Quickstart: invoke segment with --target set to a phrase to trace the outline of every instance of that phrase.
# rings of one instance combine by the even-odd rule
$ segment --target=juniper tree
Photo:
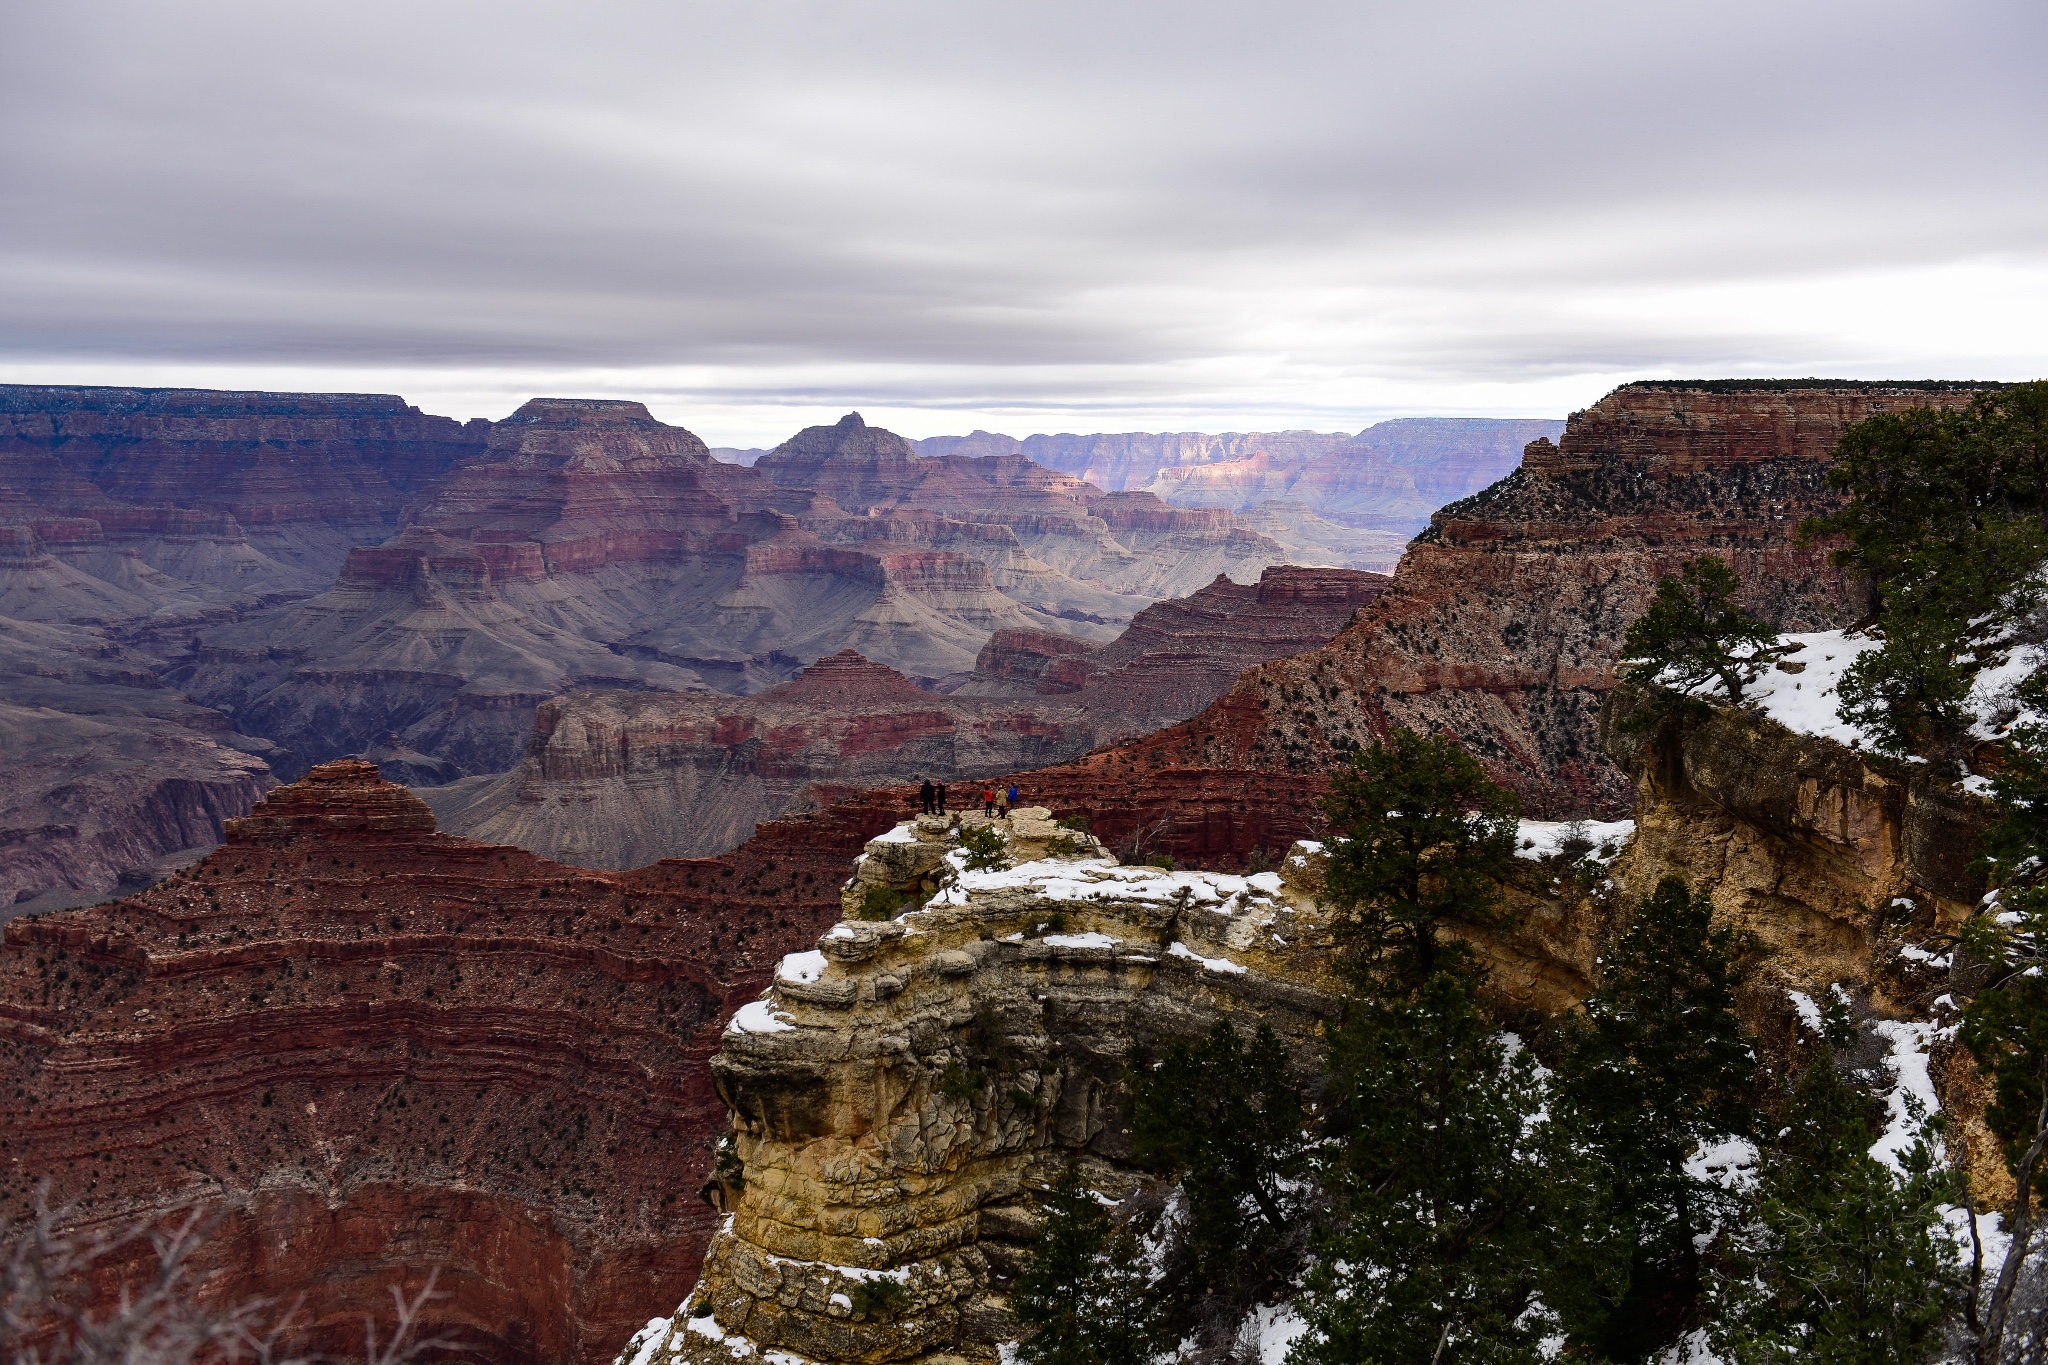
[[[2008,1312],[2020,1272],[2034,1243],[2038,1201],[2048,1194],[2048,974],[2048,880],[2048,727],[2024,724],[2007,740],[2004,769],[1992,780],[2000,817],[1983,839],[1986,856],[1998,889],[1985,911],[1966,924],[1962,945],[1994,973],[1965,1008],[1959,1037],[1992,1083],[1993,1097],[1984,1119],[1999,1140],[2017,1188],[2008,1223],[2012,1243],[1995,1279],[1984,1317],[1983,1362],[2000,1360]],[[2029,686],[2038,704],[2044,683],[2038,678]]]
[[[1914,409],[1871,417],[1846,429],[1827,478],[1849,498],[1839,511],[1801,523],[1801,535],[1832,534],[1846,539],[1833,560],[1860,573],[1871,588],[1879,647],[1860,656],[1839,685],[1844,717],[1871,731],[1883,749],[1951,761],[1968,728],[1967,698],[1975,675],[2007,654],[2015,624],[2042,603],[2039,568],[2048,556],[2048,381],[1981,393],[1961,410]]]
[[[1327,877],[1328,897],[1335,908],[1347,966],[1363,989],[1392,989],[1426,982],[1444,963],[1464,957],[1460,945],[1443,943],[1438,932],[1449,923],[1482,926],[1498,920],[1499,898],[1495,878],[1511,864],[1519,807],[1518,799],[1494,783],[1454,738],[1425,736],[1401,727],[1358,753],[1334,778],[1325,804],[1332,829],[1343,837],[1332,846]]]
[[[1592,1214],[1583,1160],[1541,1116],[1543,1093],[1532,1056],[1499,1032],[1480,1001],[1484,972],[1465,945],[1440,937],[1445,927],[1500,925],[1500,896],[1494,881],[1512,857],[1516,805],[1455,742],[1398,730],[1364,752],[1338,777],[1328,806],[1335,834],[1328,887],[1339,912],[1351,990],[1327,1032],[1336,1142],[1323,1171],[1328,1215],[1317,1236],[1317,1261],[1302,1300],[1311,1329],[1291,1357],[1302,1365],[1353,1365],[1359,1361],[1535,1362],[1552,1323],[1537,1307],[1542,1265],[1555,1254],[1561,1231],[1585,1226]]]
[[[1613,1271],[1607,1279],[1582,1273],[1570,1256],[1560,1257],[1546,1296],[1574,1337],[1603,1359],[1616,1362],[1644,1360],[1696,1320],[1700,1286],[1699,1241],[1733,1211],[1728,1194],[1688,1171],[1687,1161],[1703,1143],[1725,1135],[1748,1135],[1756,1087],[1756,1062],[1734,1011],[1739,945],[1732,931],[1711,927],[1711,905],[1676,878],[1665,878],[1636,910],[1633,920],[1601,958],[1601,984],[1586,1000],[1583,1015],[1563,1022],[1552,1106],[1560,1121],[1596,1160],[1609,1190],[1606,1214],[1589,1239],[1594,1262]]]
[[[1954,1178],[1937,1164],[1925,1135],[1902,1156],[1898,1173],[1872,1156],[1866,1097],[1846,1084],[1825,1044],[1798,1081],[1783,1115],[1781,1134],[1761,1161],[1754,1217],[1737,1231],[1728,1268],[1717,1280],[1719,1314],[1710,1332],[1715,1347],[1736,1365],[1890,1365],[1929,1360],[1941,1345],[1962,1288],[1956,1253],[1942,1225],[1942,1205],[1956,1196]]]
[[[1742,608],[1735,599],[1741,584],[1731,569],[1713,556],[1702,556],[1685,563],[1678,574],[1661,578],[1649,607],[1626,631],[1622,653],[1627,675],[1684,693],[1710,681],[1719,681],[1730,704],[1739,704],[1765,653],[1775,640],[1777,632]]]
[[[1045,1220],[1035,1250],[1009,1296],[1010,1311],[1025,1332],[1017,1346],[1018,1358],[1028,1365],[1148,1365],[1164,1345],[1162,1316],[1129,1235],[1120,1232],[1086,1185],[1077,1165],[1070,1164],[1044,1197]]]
[[[1180,1175],[1191,1218],[1186,1239],[1198,1272],[1211,1288],[1229,1288],[1263,1279],[1271,1251],[1285,1238],[1298,1211],[1288,1190],[1307,1165],[1308,1138],[1301,1094],[1289,1071],[1289,1058],[1270,1026],[1262,1022],[1247,1045],[1228,1020],[1218,1020],[1202,1043],[1173,1042],[1158,1065],[1140,1072],[1132,1125],[1133,1151],[1141,1163],[1170,1169]]]
[[[1473,971],[1438,970],[1413,990],[1389,999],[1354,1000],[1331,1036],[1331,1068],[1347,1123],[1324,1178],[1331,1211],[1301,1304],[1311,1330],[1297,1345],[1290,1365],[1347,1365],[1382,1361],[1535,1365],[1556,1323],[1537,1306],[1545,1266],[1577,1229],[1597,1217],[1583,1160],[1540,1115],[1543,1099],[1533,1058],[1501,1035],[1480,1004]]]

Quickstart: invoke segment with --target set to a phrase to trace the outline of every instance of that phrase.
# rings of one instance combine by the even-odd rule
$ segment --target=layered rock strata
[[[196,699],[231,713],[240,727],[286,745],[299,764],[362,751],[389,736],[468,775],[505,771],[516,762],[541,701],[574,688],[751,693],[784,681],[812,661],[849,647],[927,683],[962,678],[995,630],[1059,630],[1101,643],[1156,597],[1190,589],[1221,571],[1249,576],[1286,556],[1275,543],[1237,528],[1227,512],[1177,510],[1144,495],[1112,495],[1025,461],[923,460],[900,438],[851,416],[835,426],[807,429],[749,469],[716,463],[692,433],[655,421],[639,403],[534,400],[491,430],[482,453],[448,473],[408,509],[402,534],[350,552],[339,582],[318,597],[210,631],[172,675]]]
[[[1700,553],[1720,557],[1738,573],[1747,606],[1782,630],[1839,625],[1861,609],[1855,588],[1828,561],[1829,545],[1798,541],[1799,520],[1839,504],[1825,483],[1826,459],[1846,423],[1879,411],[1967,402],[1975,387],[1814,381],[1798,383],[1634,384],[1570,418],[1562,443],[1532,442],[1520,469],[1478,495],[1440,510],[1408,550],[1387,590],[1326,647],[1247,672],[1227,695],[1194,720],[1086,761],[1110,783],[1155,768],[1265,769],[1314,777],[1393,725],[1456,734],[1538,814],[1624,813],[1633,799],[1628,778],[1599,750],[1599,704],[1614,685],[1622,637],[1664,576]]]
[[[846,862],[899,812],[849,805],[800,829],[768,825],[742,853],[607,875],[437,833],[428,807],[360,762],[341,761],[271,794],[203,861],[126,901],[12,920],[0,945],[0,1083],[13,1098],[0,1140],[0,1216],[19,1217],[40,1185],[88,1224],[120,1222],[192,1205],[222,1220],[205,1253],[220,1295],[298,1303],[304,1346],[346,1355],[360,1349],[362,1319],[387,1313],[389,1284],[412,1290],[439,1269],[427,1330],[453,1332],[485,1360],[547,1362],[606,1359],[645,1317],[647,1297],[675,1298],[692,1284],[713,1216],[689,1195],[708,1169],[708,1138],[725,1120],[704,1065],[731,1010],[759,991],[773,965],[837,918]]]
[[[352,544],[383,538],[396,528],[406,500],[454,465],[482,451],[486,425],[428,416],[394,396],[0,385],[0,540],[12,557],[0,565],[0,612],[46,621],[101,623],[197,619],[327,587]]]
[[[848,651],[819,661],[789,684],[745,699],[704,694],[576,693],[542,704],[525,760],[508,775],[454,784],[429,796],[446,823],[461,832],[594,867],[630,867],[661,857],[705,855],[738,845],[758,822],[815,802],[814,783],[840,788],[928,779],[953,783],[956,808],[974,801],[978,782],[1069,759],[1101,744],[1189,716],[1227,688],[1248,661],[1291,654],[1326,640],[1385,585],[1379,576],[1349,571],[1274,567],[1253,587],[1220,579],[1190,597],[1149,606],[1116,641],[1098,651],[1071,637],[1024,631],[999,631],[971,682],[946,697],[921,690],[900,674]]]
[[[849,650],[817,662],[788,684],[748,699],[702,694],[575,693],[542,705],[526,760],[509,774],[428,794],[453,829],[589,866],[631,868],[660,858],[718,853],[743,843],[759,824],[806,802],[813,783],[885,785],[927,777],[956,782],[955,805],[970,799],[959,777],[1016,771],[1083,752],[1096,738],[1089,716],[1074,705],[937,696]]]
[[[846,895],[858,911],[869,888],[910,890],[940,874],[948,884],[920,908],[880,923],[850,918],[780,965],[770,994],[736,1013],[712,1070],[730,1110],[738,1171],[710,1188],[725,1216],[707,1254],[705,1280],[674,1318],[650,1323],[628,1354],[719,1363],[776,1351],[811,1360],[997,1359],[997,1344],[1014,1336],[1001,1296],[1037,1229],[1036,1193],[1076,1156],[1112,1188],[1129,1185],[1125,1072],[1133,1048],[1202,1033],[1218,1017],[1271,1023],[1309,1071],[1323,1020],[1334,1008],[1321,921],[1313,900],[1279,873],[1239,877],[1120,866],[1031,807],[994,823],[1017,867],[973,872],[946,821],[922,817],[870,843]],[[868,1287],[881,1280],[895,1286],[886,1309]]]

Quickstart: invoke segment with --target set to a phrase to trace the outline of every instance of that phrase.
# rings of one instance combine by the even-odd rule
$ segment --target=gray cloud
[[[2048,337],[2020,323],[2048,297],[2048,88],[2034,76],[2048,45],[2048,13],[2033,3],[1050,5],[179,3],[26,0],[0,21],[0,367],[16,375],[71,363],[95,375],[379,371],[430,389],[567,381],[748,408],[852,396],[971,412],[1325,413],[1546,397],[1559,378],[1681,371],[2048,371]]]

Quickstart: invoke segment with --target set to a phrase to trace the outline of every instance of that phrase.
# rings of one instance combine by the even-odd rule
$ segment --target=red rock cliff
[[[0,1209],[18,1215],[42,1178],[87,1221],[122,1219],[194,1202],[225,1217],[208,1253],[226,1273],[219,1292],[302,1300],[309,1347],[357,1351],[363,1315],[385,1311],[387,1283],[414,1286],[436,1265],[446,1296],[428,1312],[491,1361],[605,1361],[645,1318],[644,1304],[676,1300],[694,1280],[711,1215],[698,1198],[711,1134],[725,1122],[704,1066],[726,1015],[756,994],[782,953],[808,944],[838,913],[838,885],[854,852],[903,813],[873,800],[841,806],[798,827],[769,825],[741,852],[621,874],[596,873],[437,833],[427,807],[359,761],[326,764],[229,825],[227,843],[189,871],[122,902],[11,922],[0,947],[0,1082],[11,1097],[0,1148]]]

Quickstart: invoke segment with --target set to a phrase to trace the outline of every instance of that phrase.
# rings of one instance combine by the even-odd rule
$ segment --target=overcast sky
[[[763,444],[852,407],[913,437],[950,431],[1348,429],[1400,413],[1563,415],[1626,378],[1688,374],[2036,378],[2048,362],[2048,4],[1935,3],[1189,3],[519,3],[10,0],[0,18],[0,380],[393,390],[434,412],[499,417],[532,393],[634,396],[716,443]]]

